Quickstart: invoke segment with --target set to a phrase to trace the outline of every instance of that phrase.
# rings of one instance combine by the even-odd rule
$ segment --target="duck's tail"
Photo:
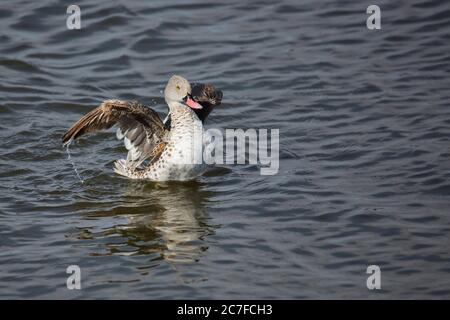
[[[138,179],[140,178],[138,174],[137,173],[136,169],[131,168],[127,166],[127,163],[125,159],[118,159],[114,164],[114,172],[120,175],[133,179]]]

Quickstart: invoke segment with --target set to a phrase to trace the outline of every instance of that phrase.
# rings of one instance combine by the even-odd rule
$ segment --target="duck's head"
[[[166,86],[164,91],[165,99],[170,109],[177,105],[184,105],[193,109],[202,109],[201,105],[192,99],[191,92],[191,85],[186,79],[182,77],[177,75],[173,75],[169,80]]]

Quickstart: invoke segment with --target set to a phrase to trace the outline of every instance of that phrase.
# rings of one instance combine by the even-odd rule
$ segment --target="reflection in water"
[[[204,237],[213,233],[214,227],[208,225],[206,216],[203,207],[209,196],[209,192],[201,190],[201,184],[197,182],[171,183],[129,182],[124,186],[121,206],[108,211],[98,211],[89,214],[87,218],[110,217],[122,215],[128,219],[126,224],[116,224],[103,230],[97,238],[120,236],[123,241],[106,244],[108,254],[131,255],[140,255],[157,254],[156,260],[163,259],[170,262],[189,262],[196,261],[201,253],[208,248],[202,244]]]

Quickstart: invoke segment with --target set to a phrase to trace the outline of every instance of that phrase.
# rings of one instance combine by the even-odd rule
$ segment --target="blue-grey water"
[[[181,298],[349,298],[362,299],[424,298],[435,299],[450,298],[450,5],[445,0],[419,1],[376,1],[381,9],[381,30],[366,29],[366,9],[373,1],[165,1],[1,1],[0,12],[0,298],[136,298],[140,299]],[[192,81],[211,82],[224,91],[223,103],[208,117],[207,128],[264,128],[280,130],[280,167],[277,176],[262,176],[256,165],[222,165],[192,182],[166,184],[123,179],[112,172],[113,160],[123,158],[126,150],[111,130],[83,137],[71,146],[72,160],[85,182],[80,183],[61,143],[61,135],[81,116],[107,98],[134,99],[154,108],[163,116],[167,110],[161,91],[171,74],[180,74]],[[81,30],[66,29],[66,8],[73,3],[81,7]],[[81,290],[68,290],[66,269],[70,264],[81,267]],[[381,270],[381,290],[367,290],[367,266],[378,265]]]

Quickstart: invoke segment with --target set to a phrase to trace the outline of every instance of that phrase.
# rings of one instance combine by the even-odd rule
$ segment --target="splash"
[[[68,158],[66,159],[68,159],[72,166],[78,179],[79,179],[82,184],[84,183],[84,181],[81,177],[78,171],[74,162],[71,158],[71,156],[69,147],[71,143],[71,141],[70,141],[65,145]]]

